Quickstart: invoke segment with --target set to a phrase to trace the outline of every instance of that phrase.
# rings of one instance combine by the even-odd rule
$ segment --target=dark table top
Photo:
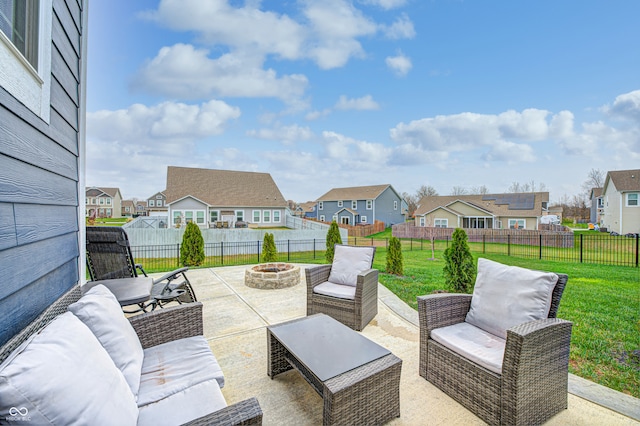
[[[305,318],[267,327],[282,345],[323,382],[387,355],[391,352],[325,314],[317,314]]]
[[[86,293],[89,289],[97,285],[103,285],[109,289],[115,296],[121,306],[125,306],[144,302],[150,299],[153,279],[148,277],[135,277],[131,278],[110,279],[104,280],[90,281],[82,286],[82,294]]]

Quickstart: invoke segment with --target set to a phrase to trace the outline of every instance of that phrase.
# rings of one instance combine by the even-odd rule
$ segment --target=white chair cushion
[[[115,364],[122,372],[133,393],[137,397],[139,391],[141,372],[144,354],[142,346],[135,331],[125,316],[118,301],[108,288],[102,285],[97,285],[89,290],[79,301],[69,306],[68,310],[78,317],[94,334],[109,354]]]
[[[216,380],[221,388],[224,386],[224,377],[221,369],[206,340],[202,335],[176,340],[148,348],[144,350],[144,359],[140,384],[140,389],[137,402],[139,407],[159,401],[171,395],[182,391],[190,387],[208,380]]]
[[[370,269],[373,261],[374,251],[374,247],[358,247],[342,245],[335,245],[334,257],[328,281],[333,283],[353,286],[357,286],[357,275],[369,269]]]
[[[176,425],[183,424],[198,418],[217,411],[226,407],[227,405],[216,380],[212,379],[207,381],[194,385],[160,400],[156,402],[140,407],[140,412],[138,420],[138,426]]]
[[[501,373],[506,341],[494,335],[465,322],[441,328],[435,329],[431,331],[431,338],[444,346],[475,363],[480,365],[496,373]]]
[[[135,425],[137,421],[138,411],[134,396],[120,371],[91,331],[73,314],[66,312],[55,319],[41,331],[33,336],[17,349],[0,367],[0,419],[4,420],[18,409],[19,416],[26,414],[30,421],[15,421],[21,424],[84,424]]]
[[[512,327],[529,321],[547,318],[550,310],[552,294],[558,279],[557,275],[553,273],[535,271],[518,267],[505,265],[485,259],[479,258],[478,263],[478,271],[470,309],[466,317],[467,322],[506,340],[506,330]]]
[[[344,299],[354,300],[355,298],[356,287],[349,285],[336,284],[331,282],[325,282],[313,287],[313,293]]]

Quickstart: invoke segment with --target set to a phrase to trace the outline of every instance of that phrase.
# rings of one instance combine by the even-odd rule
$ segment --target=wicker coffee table
[[[402,361],[386,349],[324,314],[315,315],[267,327],[268,359],[268,374],[272,379],[279,374],[295,368],[323,398],[323,425],[372,424],[379,424],[400,416],[399,387]]]

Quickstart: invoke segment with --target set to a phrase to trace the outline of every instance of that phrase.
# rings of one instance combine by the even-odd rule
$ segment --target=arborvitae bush
[[[445,265],[443,270],[446,283],[451,290],[462,293],[469,293],[472,291],[476,276],[476,267],[467,242],[467,233],[462,229],[458,228],[453,232],[451,246],[447,248],[444,252]]]
[[[342,244],[342,242],[339,228],[335,220],[331,224],[329,229],[327,233],[326,242],[326,252],[325,254],[327,263],[332,263],[334,255],[334,248],[335,244]]]
[[[265,233],[263,241],[262,252],[262,257],[263,262],[273,262],[277,261],[277,249],[275,244],[274,235],[270,233]]]
[[[205,258],[204,247],[204,241],[199,226],[192,222],[189,222],[186,227],[182,242],[180,249],[180,261],[183,266],[198,266],[202,264]]]
[[[401,244],[400,240],[396,237],[392,236],[389,241],[389,248],[387,253],[386,264],[386,272],[389,273],[399,275],[403,275],[403,257],[401,248]]]

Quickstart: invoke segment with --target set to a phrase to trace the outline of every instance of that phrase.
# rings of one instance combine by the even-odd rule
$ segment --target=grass
[[[96,217],[95,222],[92,226],[121,226],[127,222],[129,218],[123,217],[121,218],[97,218]],[[89,220],[90,219],[86,218],[86,225],[89,226]]]
[[[569,369],[571,373],[635,397],[640,397],[640,271],[636,268],[616,266],[589,265],[564,262],[521,259],[502,255],[486,254],[482,256],[502,263],[534,269],[565,273],[569,275],[569,280],[559,308],[558,317],[573,322]],[[441,251],[436,251],[436,260],[428,260],[431,251],[404,251],[404,276],[400,277],[383,273],[380,274],[380,282],[413,308],[417,309],[416,297],[446,288],[442,270],[444,264]],[[378,247],[374,267],[384,272],[385,264],[385,247]]]

